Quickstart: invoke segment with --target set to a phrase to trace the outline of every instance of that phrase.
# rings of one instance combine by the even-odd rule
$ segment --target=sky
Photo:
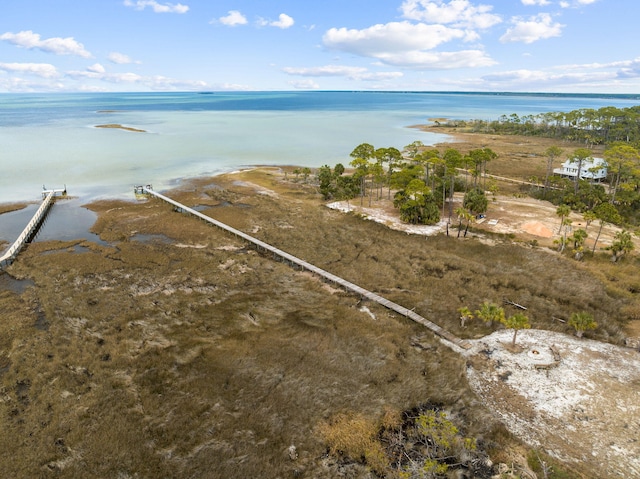
[[[640,7],[639,0],[179,0],[3,0],[0,8],[0,92],[153,91],[236,91],[346,90],[562,92],[569,93],[640,93],[640,34],[637,29]]]

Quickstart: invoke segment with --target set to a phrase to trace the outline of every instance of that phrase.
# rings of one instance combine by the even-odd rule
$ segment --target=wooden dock
[[[363,298],[377,303],[426,327],[450,344],[463,349],[471,349],[471,344],[467,341],[459,338],[443,328],[413,311],[348,281],[292,255],[272,246],[178,202],[153,190],[150,185],[135,187],[135,192],[139,194],[143,193],[160,199],[172,205],[176,211],[191,214],[247,242],[260,252],[272,254],[275,259],[282,261],[297,269],[308,271],[320,277],[324,280],[338,286]]]
[[[27,243],[36,235],[40,227],[44,221],[55,198],[59,194],[66,195],[66,188],[64,189],[55,189],[51,190],[43,189],[43,200],[38,209],[17,239],[0,258],[0,269],[4,268],[11,264],[24,246]]]

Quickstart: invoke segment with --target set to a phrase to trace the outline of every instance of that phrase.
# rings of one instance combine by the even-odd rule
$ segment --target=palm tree
[[[475,217],[470,211],[466,210],[465,218],[466,220],[466,224],[464,234],[463,236],[466,238],[470,223],[474,221]]]
[[[455,213],[458,217],[459,221],[457,238],[459,238],[461,230],[462,221],[466,221],[466,226],[465,230],[464,237],[466,237],[470,221],[473,219],[472,213],[463,207],[458,207],[455,211]]]
[[[575,255],[575,259],[579,260],[582,258],[584,246],[587,236],[586,230],[582,229],[577,229],[570,238],[574,245],[573,247],[573,251]]]
[[[564,224],[564,219],[571,213],[571,209],[569,205],[563,204],[558,206],[556,210],[556,215],[561,218],[560,219],[560,227],[558,231],[558,235],[560,233]]]
[[[494,322],[504,322],[505,316],[504,309],[495,304],[488,301],[484,301],[480,307],[480,309],[475,311],[475,316],[485,322],[490,328]]]
[[[616,262],[622,255],[630,253],[634,248],[635,246],[632,240],[631,233],[625,230],[621,230],[615,234],[614,239],[610,247],[612,254],[612,261]]]
[[[569,325],[575,328],[577,337],[581,338],[586,330],[590,329],[594,329],[598,326],[593,317],[590,313],[584,312],[573,312],[568,322]]]
[[[560,246],[558,250],[561,254],[563,252],[565,247],[567,243],[567,233],[570,227],[571,227],[572,221],[570,218],[565,218],[562,224],[564,227],[564,233],[562,237],[558,242]]]
[[[597,236],[594,242],[592,253],[595,253],[597,243],[599,239],[602,230],[605,223],[616,223],[621,220],[620,216],[615,206],[610,203],[603,203],[595,207],[594,212],[599,220],[600,225]]]
[[[589,226],[593,221],[597,219],[597,216],[594,211],[590,210],[583,212],[583,218],[585,221],[585,232],[587,232]]]
[[[504,325],[509,329],[513,329],[514,333],[512,341],[512,346],[515,346],[517,333],[521,329],[528,329],[532,326],[530,326],[528,317],[524,314],[519,312],[509,317],[504,321]]]
[[[463,201],[463,207],[465,208],[473,214],[481,214],[486,212],[488,207],[488,200],[485,194],[484,190],[478,187],[474,187],[469,191],[465,193]]]
[[[461,327],[464,328],[465,326],[465,322],[474,318],[474,316],[470,309],[467,307],[462,307],[458,309],[459,315],[460,313]]]

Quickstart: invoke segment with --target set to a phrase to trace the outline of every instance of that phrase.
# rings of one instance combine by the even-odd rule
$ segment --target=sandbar
[[[146,132],[146,130],[130,127],[119,124],[103,124],[101,125],[97,125],[94,127],[99,128],[103,128],[120,129],[128,131],[137,132]]]

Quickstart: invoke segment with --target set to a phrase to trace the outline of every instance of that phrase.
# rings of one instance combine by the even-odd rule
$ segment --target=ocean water
[[[251,165],[279,164],[316,167],[350,161],[349,154],[358,143],[367,142],[377,147],[402,147],[416,140],[429,144],[443,140],[442,136],[419,131],[410,126],[427,123],[430,118],[491,119],[504,114],[531,114],[615,105],[622,107],[640,104],[640,97],[577,95],[537,95],[369,92],[288,92],[216,93],[185,93],[0,94],[0,202],[39,199],[41,187],[58,188],[66,185],[70,193],[88,200],[96,197],[130,195],[134,184],[150,183],[160,190],[180,178],[217,173]],[[145,130],[141,133],[94,127],[105,123],[117,123]]]
[[[79,197],[80,203],[103,197],[133,198],[133,184],[153,184],[158,191],[173,185],[182,178],[215,174],[253,165],[294,165],[314,167],[350,162],[349,154],[357,144],[366,142],[378,147],[402,147],[416,140],[431,144],[443,141],[445,136],[420,131],[412,126],[428,123],[430,118],[493,119],[513,113],[520,115],[608,106],[628,107],[640,104],[640,96],[620,95],[571,95],[390,92],[214,92],[207,93],[85,93],[63,94],[0,94],[0,203],[39,200],[42,188],[67,188],[70,195]],[[108,122],[146,130],[142,133],[94,127]],[[0,214],[0,239],[12,235],[4,225]]]

